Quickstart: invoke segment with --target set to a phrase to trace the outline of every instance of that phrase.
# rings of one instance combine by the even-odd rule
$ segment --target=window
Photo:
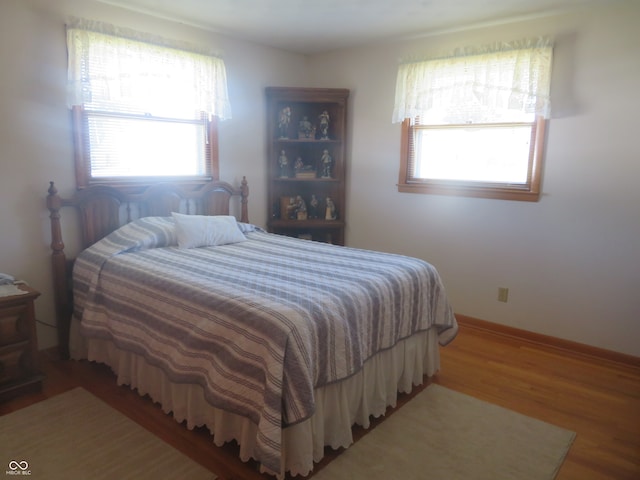
[[[528,42],[485,49],[481,52],[425,61],[406,63],[399,67],[396,91],[396,101],[393,120],[402,122],[401,157],[398,190],[403,192],[448,194],[517,200],[538,201],[540,190],[546,119],[549,115],[549,95],[552,49],[546,40],[532,44]]]
[[[80,20],[66,29],[69,54],[69,86],[73,125],[77,186],[81,188],[93,183],[144,184],[166,180],[196,182],[218,179],[217,119],[231,117],[226,87],[226,74],[223,61],[217,57],[163,44],[157,39],[143,38],[134,32]]]

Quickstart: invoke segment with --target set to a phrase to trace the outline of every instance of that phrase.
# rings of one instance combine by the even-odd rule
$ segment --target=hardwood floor
[[[442,370],[435,381],[441,385],[576,432],[577,436],[557,477],[558,480],[640,479],[640,367],[581,355],[573,355],[567,352],[472,328],[466,327],[452,344],[442,350]]]
[[[577,436],[556,480],[640,479],[640,367],[568,352],[461,324],[459,336],[453,343],[442,349],[442,371],[431,381],[449,388],[576,432]],[[273,479],[257,472],[255,464],[245,464],[238,459],[236,446],[230,445],[220,448],[213,446],[210,435],[203,429],[190,431],[165,414],[148,399],[125,387],[117,387],[114,376],[107,367],[86,362],[58,361],[52,352],[42,352],[42,366],[46,376],[42,393],[24,395],[0,405],[0,416],[78,386],[82,386],[178,449],[217,474],[221,480],[251,479]],[[420,391],[420,387],[411,394],[400,397],[399,407]],[[323,467],[339,453],[328,451],[328,456],[317,468]],[[355,429],[356,439],[367,433],[361,429]]]

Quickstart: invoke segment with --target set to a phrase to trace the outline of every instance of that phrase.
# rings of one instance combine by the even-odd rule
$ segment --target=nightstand
[[[21,285],[17,288],[27,293],[0,297],[0,401],[11,398],[21,393],[39,391],[44,377],[39,370],[37,339],[36,335],[34,301],[41,293],[26,285]]]

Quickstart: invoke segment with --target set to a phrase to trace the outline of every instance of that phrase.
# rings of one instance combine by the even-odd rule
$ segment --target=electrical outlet
[[[509,289],[504,287],[500,287],[499,289],[498,287],[498,301],[506,303],[508,301],[508,297]]]

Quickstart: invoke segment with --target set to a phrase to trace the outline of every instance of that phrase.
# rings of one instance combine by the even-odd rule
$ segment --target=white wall
[[[66,99],[66,45],[64,24],[68,15],[100,20],[122,26],[200,45],[208,45],[221,53],[226,62],[233,119],[220,123],[220,157],[221,179],[239,184],[243,174],[248,176],[250,190],[249,213],[251,221],[264,226],[266,215],[266,165],[264,160],[265,116],[264,87],[271,85],[303,86],[306,61],[304,57],[212,34],[176,23],[150,18],[86,0],[0,0],[0,200],[0,270],[26,280],[43,294],[36,302],[37,319],[55,325],[50,261],[50,229],[45,200],[49,180],[54,180],[61,194],[70,197],[75,187],[72,146]],[[38,324],[39,348],[47,348],[57,343],[55,329]],[[67,222],[64,234],[68,251],[75,255],[74,225]]]
[[[640,157],[637,119],[640,112],[640,29],[640,2],[629,2],[613,7],[588,10],[546,18],[341,51],[312,58],[309,76],[317,86],[350,88],[351,161],[348,172],[347,241],[350,246],[397,252],[423,258],[436,265],[443,278],[455,311],[462,314],[620,352],[640,356]],[[556,41],[552,90],[553,116],[549,125],[542,199],[535,203],[397,193],[400,126],[390,124],[398,59],[407,56],[449,52],[455,48],[550,34]],[[497,302],[497,287],[509,287],[509,303]]]

